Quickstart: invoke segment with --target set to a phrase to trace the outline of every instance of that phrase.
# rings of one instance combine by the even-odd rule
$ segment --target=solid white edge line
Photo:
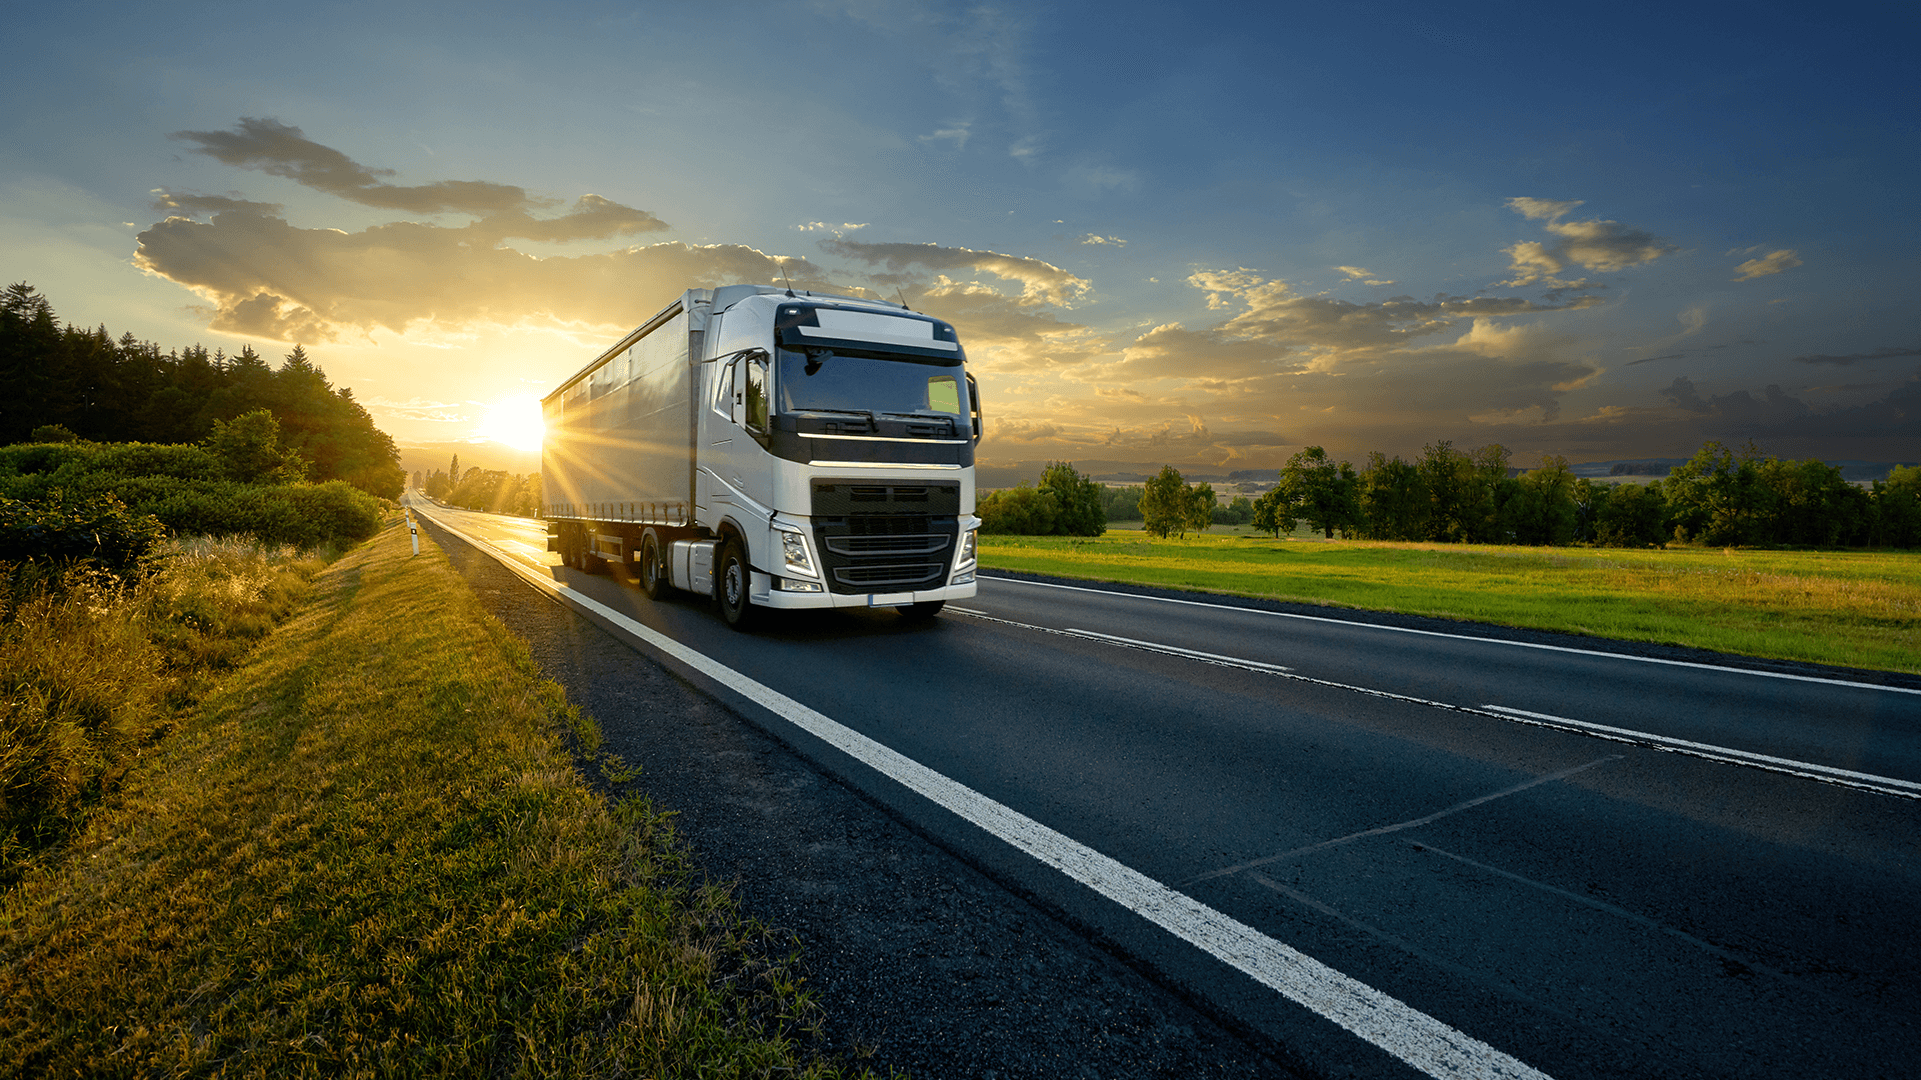
[[[488,554],[539,588],[608,621],[651,646],[735,691],[876,771],[1085,886],[1432,1077],[1520,1078],[1548,1080],[1547,1075],[1182,893],[1172,889],[925,766],[555,580],[532,571],[494,547],[436,519],[437,524]]]
[[[1289,667],[1158,643],[1150,642],[1076,628],[1066,628],[1065,633],[1106,641],[1125,644],[1146,650],[1162,652],[1183,657],[1200,659],[1258,670],[1286,672],[1294,670]]]
[[[1656,748],[1668,748],[1734,763],[1751,765],[1806,778],[1850,782],[1850,786],[1866,786],[1896,794],[1921,795],[1921,783],[1723,747],[1497,705],[1484,705],[1480,708],[1504,714],[1557,724],[1592,732],[1626,737]]]
[[[1248,608],[1236,605],[1118,592],[1111,590],[981,574],[977,579],[1093,593],[1109,596],[1211,608],[1360,628],[1568,653],[1678,667],[1916,695],[1921,695],[1921,689],[1873,684],[1842,679],[1783,673],[1569,647],[1367,623],[1359,621]]]

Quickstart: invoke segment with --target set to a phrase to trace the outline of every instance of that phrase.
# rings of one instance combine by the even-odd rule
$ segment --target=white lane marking
[[[1075,628],[1067,628],[1064,633],[1082,636],[1144,650],[1170,654],[1187,658],[1200,659],[1219,664],[1247,668],[1260,671],[1287,672],[1294,669],[1280,665],[1217,654],[1175,646],[1144,641]]]
[[[957,607],[950,604],[945,610],[958,612],[988,621],[1053,635],[1083,638],[1121,647],[1161,653],[1223,666],[1240,668],[1260,673],[1285,675],[1293,670],[1281,665],[1227,656],[1074,628],[1056,629],[1005,619],[970,609]]]
[[[498,554],[497,560],[536,586],[593,613],[689,667],[726,686],[883,775],[1109,899],[1437,1080],[1465,1077],[1548,1079],[1546,1074],[1311,957],[1067,837],[598,602]],[[438,523],[486,553],[498,550],[448,525]]]
[[[1921,798],[1921,784],[1672,738],[1651,733],[1574,720],[1495,705],[1477,707],[1465,706],[1307,676],[1282,668],[1259,669],[1276,677],[1392,700],[1552,729],[1702,758],[1720,763],[1740,765],[1866,791],[1909,798]],[[982,614],[984,620],[1058,636],[1087,637],[1089,632],[1045,627]]]
[[[1560,780],[1597,766],[1621,759],[1623,755],[1608,756],[1556,772],[1540,776],[1502,790],[1473,798],[1416,819],[1361,831],[1209,872],[1183,882],[1183,886],[1214,878],[1232,875],[1246,870],[1375,836],[1385,835],[1422,826],[1486,803],[1514,795],[1546,783]]]
[[[1116,592],[1110,590],[984,575],[980,579],[985,580],[1093,593],[1107,596],[1211,608],[1282,618],[1327,623],[1344,626],[1599,657],[1686,668],[1916,695],[1921,695],[1921,689],[1867,683],[1842,679],[1791,674],[1569,647],[1458,634],[1251,608],[1234,605]]]
[[[1921,783],[1668,737],[1496,705],[1483,705],[1483,709],[1550,725],[1594,733],[1606,737],[1618,737],[1657,749],[1667,750],[1784,773],[1791,775],[1912,798],[1921,797]]]

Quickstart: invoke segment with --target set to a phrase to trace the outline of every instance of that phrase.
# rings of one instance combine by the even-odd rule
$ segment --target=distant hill
[[[1688,458],[1639,458],[1570,464],[1570,470],[1576,477],[1648,479],[1663,478],[1675,467],[1685,464]],[[1894,467],[1914,466],[1916,462],[1872,462],[1851,459],[1847,460],[1830,460],[1825,463],[1840,469],[1844,479],[1855,482],[1866,482],[1886,479]]]

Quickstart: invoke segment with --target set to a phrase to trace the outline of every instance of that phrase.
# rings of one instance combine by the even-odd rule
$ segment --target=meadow
[[[1673,547],[1665,549],[1554,548],[1282,538],[1247,533],[1159,539],[1138,531],[1111,529],[1099,538],[994,536],[979,538],[983,568],[1462,620],[1713,650],[1749,656],[1921,674],[1921,553],[1909,551],[1808,551]]]

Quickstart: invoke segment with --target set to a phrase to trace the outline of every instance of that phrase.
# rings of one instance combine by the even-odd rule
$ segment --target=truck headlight
[[[782,530],[779,534],[781,541],[784,562],[788,571],[808,576],[817,576],[803,534]]]
[[[972,567],[977,560],[977,529],[968,529],[963,532],[955,565],[956,571]]]

